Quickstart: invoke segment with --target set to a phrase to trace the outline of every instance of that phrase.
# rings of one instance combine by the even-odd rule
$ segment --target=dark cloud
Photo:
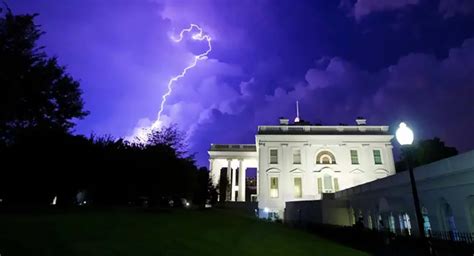
[[[419,0],[392,0],[388,1],[372,0],[358,0],[354,5],[353,10],[355,18],[359,20],[365,16],[375,12],[390,11],[401,9],[411,5],[415,5],[419,3]]]
[[[471,14],[474,12],[474,1],[470,0],[440,0],[439,7],[439,12],[444,16],[442,17],[448,18],[452,17],[458,14],[462,15],[466,15]]]

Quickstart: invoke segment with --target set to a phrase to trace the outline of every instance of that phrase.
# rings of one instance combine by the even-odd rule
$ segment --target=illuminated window
[[[396,233],[395,226],[395,219],[391,213],[390,214],[388,218],[389,229],[391,231],[389,232]]]
[[[382,162],[381,151],[379,150],[373,150],[374,163],[377,164],[382,164]]]
[[[444,231],[457,233],[457,230],[453,213],[451,206],[443,199],[441,202],[440,210],[442,223],[441,222],[441,227],[442,227]],[[458,238],[456,235],[454,238],[456,241]]]
[[[338,177],[337,179],[336,176],[333,180],[334,184],[334,190],[335,192],[339,191]]]
[[[301,198],[302,196],[302,178],[300,177],[295,177],[294,180],[294,197],[297,198]]]
[[[349,221],[350,225],[354,225],[355,223],[355,213],[352,207],[350,208],[349,209]]]
[[[406,212],[403,216],[403,220],[405,229],[408,231],[408,235],[411,235],[411,223],[409,215]]]
[[[321,163],[324,164],[330,164],[331,162],[331,158],[327,155],[323,155],[321,158]]]
[[[334,156],[331,152],[327,151],[322,151],[317,155],[316,159],[316,163],[319,164],[336,164],[336,161]]]
[[[427,237],[430,237],[431,235],[431,226],[427,208],[423,207],[422,208],[422,214],[424,222],[424,230]]]
[[[270,149],[270,164],[278,164],[278,150],[276,149]]]
[[[338,178],[334,178],[330,175],[329,174],[325,174],[323,177],[323,178],[318,177],[317,180],[317,190],[318,194],[325,193],[332,193],[338,191],[339,191],[339,189]]]
[[[271,177],[270,180],[270,197],[273,198],[277,198],[279,193],[278,188],[278,177]]]
[[[327,193],[333,192],[333,190],[332,177],[329,175],[324,175],[324,180],[323,178],[324,184],[324,192]]]
[[[322,178],[318,177],[317,180],[317,190],[318,194],[322,194]]]
[[[358,155],[358,154],[357,150],[350,150],[351,162],[353,164],[359,164]]]
[[[301,150],[299,149],[295,149],[293,152],[293,164],[301,164]]]
[[[370,212],[367,219],[367,225],[369,229],[373,229],[373,225],[372,216],[371,217]]]

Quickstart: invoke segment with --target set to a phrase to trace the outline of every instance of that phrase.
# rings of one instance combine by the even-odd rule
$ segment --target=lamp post
[[[409,173],[412,192],[414,202],[417,221],[420,238],[424,240],[425,236],[424,229],[424,221],[421,210],[417,189],[413,171],[412,160],[412,151],[411,144],[413,143],[414,137],[413,131],[403,122],[401,122],[396,132],[396,138],[403,148],[404,146],[407,154],[406,157]]]

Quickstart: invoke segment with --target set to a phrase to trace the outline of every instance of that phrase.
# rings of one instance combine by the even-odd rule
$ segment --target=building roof
[[[368,126],[364,125],[348,126],[343,125],[337,126],[330,126],[308,125],[274,125],[272,126],[258,126],[258,135],[322,135],[390,135],[388,126]]]

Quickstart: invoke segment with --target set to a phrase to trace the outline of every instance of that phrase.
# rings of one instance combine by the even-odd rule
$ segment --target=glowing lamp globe
[[[401,122],[396,132],[396,138],[398,142],[402,145],[410,145],[413,143],[414,137],[413,131],[403,122]]]

